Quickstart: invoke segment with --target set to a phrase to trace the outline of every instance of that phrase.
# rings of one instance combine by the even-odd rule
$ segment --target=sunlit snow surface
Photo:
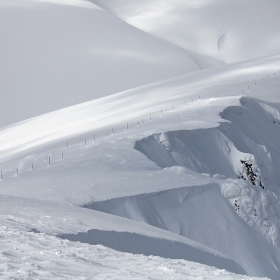
[[[148,0],[89,0],[112,12],[132,25],[136,27],[185,49],[200,63],[205,66],[214,65],[220,62],[230,63],[244,60],[272,55],[279,54],[279,45],[280,39],[278,28],[280,21],[278,13],[280,5],[278,0],[249,0],[245,1],[241,0],[155,0],[152,1]]]
[[[199,76],[186,76],[65,109],[2,129],[0,137],[14,141],[1,140],[8,145],[2,147],[2,172],[1,193],[3,197],[2,210],[2,224],[23,231],[30,231],[41,239],[40,233],[56,235],[75,241],[79,240],[91,244],[101,244],[124,252],[166,256],[166,252],[176,257],[192,260],[194,249],[197,253],[198,262],[241,273],[240,266],[251,276],[267,276],[275,280],[279,275],[278,269],[280,262],[278,245],[279,233],[279,209],[277,202],[278,163],[272,152],[277,156],[277,147],[279,108],[277,104],[258,100],[264,91],[269,92],[264,98],[277,101],[279,73],[274,75],[279,62],[275,56],[274,60],[267,59],[228,67],[223,70],[207,71]],[[213,162],[208,165],[202,157],[199,166],[179,164],[166,158],[164,166],[159,162],[156,154],[147,154],[150,159],[145,156],[145,150],[134,145],[153,135],[160,135],[157,143],[170,154],[178,161],[174,148],[188,151],[188,137],[198,137],[191,145],[199,145]],[[246,181],[237,178],[238,173],[246,175],[240,160],[251,160],[262,173],[263,183],[267,191]],[[183,255],[173,246],[173,251],[167,246],[171,240],[189,248]],[[203,247],[199,243],[204,245],[231,258],[236,264]],[[153,204],[141,202],[141,193],[152,197]],[[232,129],[237,129],[242,136],[238,142],[230,133]],[[84,205],[89,208],[104,211],[121,217],[104,214],[79,207]],[[256,122],[256,130],[249,131],[237,125],[242,124],[249,127]],[[212,138],[203,140],[208,129],[214,133]],[[186,138],[180,138],[180,131],[187,131]],[[215,163],[215,156],[219,151],[219,162]],[[37,132],[39,128],[44,133],[41,138]],[[193,160],[199,160],[199,156],[193,153]],[[143,251],[144,244],[152,251]],[[217,87],[211,83],[211,78],[216,81]],[[174,92],[170,99],[166,98],[170,92]],[[242,97],[242,93],[255,98]],[[116,197],[123,200],[115,204]],[[272,133],[269,138],[263,136],[267,133]],[[253,210],[248,212],[247,204]],[[212,146],[219,142],[217,149]],[[237,199],[238,209],[234,208]],[[107,206],[101,202],[107,200]],[[241,76],[238,71],[246,73]],[[163,252],[157,248],[165,248]],[[193,85],[188,79],[194,80]],[[270,163],[270,168],[264,168]],[[156,147],[151,150],[157,152]],[[53,124],[48,122],[53,119]]]
[[[258,279],[252,277],[266,277],[276,280],[280,278],[280,208],[279,204],[280,134],[280,57],[276,55],[234,64],[221,65],[156,83],[159,77],[150,77],[154,83],[56,111],[4,127],[0,131],[0,225],[1,260],[0,269],[1,279],[237,279]],[[59,14],[71,8],[72,13],[90,11],[101,13],[117,28],[121,28],[123,33],[138,39],[132,43],[142,51],[144,40],[147,44],[147,57],[154,59],[154,54],[150,54],[151,46],[155,43],[162,53],[155,52],[164,57],[173,47],[151,37],[143,39],[147,35],[124,23],[111,14],[86,1],[64,1],[60,0],[44,1],[1,1],[1,11],[23,9],[55,10]],[[19,107],[12,109],[6,105],[2,105],[13,114],[22,104],[18,101]],[[109,87],[112,78],[102,75]],[[178,54],[175,50],[168,58],[172,60]],[[46,91],[57,97],[57,93],[46,87]],[[226,43],[227,38],[221,38],[219,47]],[[21,87],[21,82],[5,84]],[[141,83],[147,83],[152,70]],[[79,78],[88,70],[83,66]],[[179,58],[174,67],[180,67]],[[126,49],[122,54],[131,55]],[[79,52],[80,44],[74,47]],[[22,76],[16,75],[14,82]],[[41,73],[53,74],[45,70]]]
[[[169,43],[141,31],[88,1],[68,0],[0,0],[0,35],[1,39],[0,66],[0,90],[1,94],[0,113],[0,127],[45,113],[83,102],[106,96],[123,90],[194,71],[201,69],[190,55],[182,49]]]

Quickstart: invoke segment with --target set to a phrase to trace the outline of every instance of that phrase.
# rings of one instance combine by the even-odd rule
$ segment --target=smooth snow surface
[[[143,32],[129,25],[110,13],[85,0],[0,0],[0,35],[1,39],[0,64],[0,90],[1,94],[0,113],[0,127],[61,108],[98,98],[124,90],[159,80],[176,76],[200,69],[198,65],[188,53],[178,47]]]
[[[213,68],[161,82],[156,83],[116,94],[100,99],[80,104],[15,124],[0,130],[0,141],[5,144],[0,146],[0,161],[38,146],[60,141],[60,145],[66,146],[66,141],[86,133],[86,138],[93,139],[93,134],[98,138],[107,136],[107,133],[112,134],[112,128],[118,133],[126,130],[128,121],[130,128],[138,127],[138,120],[142,125],[142,120],[148,122],[152,113],[152,118],[156,117],[158,124],[148,132],[146,127],[139,129],[149,134],[170,130],[169,126],[159,120],[162,109],[164,117],[166,112],[172,112],[172,107],[188,112],[193,109],[197,111],[196,116],[182,117],[178,124],[177,115],[169,121],[173,131],[182,128],[189,129],[213,127],[218,125],[216,116],[201,118],[199,114],[201,103],[215,107],[220,104],[224,107],[233,104],[239,104],[238,98],[234,98],[234,103],[229,99],[219,99],[223,96],[237,97],[244,94],[254,97],[263,98],[263,90],[267,90],[265,98],[280,101],[277,87],[279,83],[280,75],[277,69],[280,68],[280,56],[276,56],[252,61]],[[221,112],[216,110],[215,114]],[[85,140],[80,137],[80,141]]]
[[[132,25],[147,32],[183,48],[190,52],[195,56],[204,56],[203,62],[213,66],[219,61],[229,63],[271,55],[279,54],[279,49],[280,37],[278,29],[280,24],[280,19],[278,15],[280,4],[278,0],[198,0],[140,0],[91,0],[91,2],[96,3],[102,7],[114,13]],[[204,59],[208,56],[208,60]]]
[[[2,40],[0,51],[0,128],[0,275],[2,279],[226,279],[280,279],[280,147],[280,55],[278,49],[279,3],[273,0],[199,0],[195,1],[171,0],[136,1],[108,0],[1,0],[0,5],[0,33]]]

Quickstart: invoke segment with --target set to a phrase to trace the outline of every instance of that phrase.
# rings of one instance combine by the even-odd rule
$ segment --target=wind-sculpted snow
[[[228,256],[235,261],[250,275],[266,276],[275,280],[279,278],[279,272],[278,268],[280,264],[279,249],[270,244],[263,236],[252,227],[244,222],[236,213],[235,209],[223,195],[221,192],[229,192],[239,185],[235,182],[227,182],[202,186],[197,186],[167,191],[122,198],[101,202],[97,202],[87,207],[149,224],[172,232],[189,238],[212,248]],[[252,189],[244,185],[239,189]]]
[[[118,251],[136,254],[142,254],[148,256],[152,255],[155,256],[159,256],[164,258],[179,259],[183,259],[211,266],[215,266],[217,268],[222,269],[239,274],[245,274],[245,271],[238,265],[234,261],[218,256],[211,252],[205,252],[191,246],[179,242],[168,240],[152,238],[144,235],[140,235],[136,233],[93,230],[87,231],[89,232],[74,234],[65,234],[61,236],[61,238],[73,241],[77,241],[94,245],[100,244]]]
[[[249,98],[241,98],[239,106],[228,107],[221,113],[222,117],[231,122],[222,122],[218,128],[205,129],[186,131],[174,131],[150,136],[136,142],[135,148],[144,154],[162,168],[166,169],[177,166],[184,167],[187,173],[191,171],[209,177],[209,182],[214,182],[217,178],[216,185],[197,186],[180,189],[115,199],[91,204],[86,207],[143,222],[190,238],[214,249],[228,256],[240,264],[249,275],[268,276],[275,280],[279,278],[280,217],[279,196],[279,161],[280,151],[278,143],[280,136],[280,130],[276,121],[279,115],[279,104],[269,104],[262,101]],[[249,247],[250,253],[246,253]]]
[[[136,142],[135,148],[145,154],[150,159],[156,162],[160,167],[164,168],[174,166],[184,166],[198,173],[203,173],[222,178],[235,178],[239,173],[242,166],[241,160],[248,161],[254,161],[254,157],[249,154],[243,153],[237,150],[234,145],[217,127],[213,129],[168,132],[151,136],[142,140]]]
[[[226,196],[231,199],[239,215],[251,225],[257,227],[264,236],[277,247],[280,248],[280,208],[277,202],[280,192],[279,187],[280,173],[279,175],[280,164],[279,160],[280,154],[279,144],[280,132],[277,121],[279,116],[279,104],[270,104],[248,98],[241,98],[241,107],[228,107],[220,114],[223,118],[229,120],[230,123],[222,122],[218,128],[200,130],[169,132],[151,136],[136,142],[135,148],[140,151],[163,168],[174,166],[183,166],[195,172],[222,179],[231,178],[244,180],[256,187],[247,189],[244,193],[242,186],[231,193],[228,189]],[[262,191],[258,188],[266,190]]]
[[[183,244],[197,249],[204,257],[206,252],[237,263],[250,276],[265,276],[279,280],[279,233],[278,164],[279,114],[278,96],[279,82],[279,57],[273,57],[204,71],[135,89],[97,100],[67,108],[7,127],[0,131],[1,148],[1,224],[21,232],[32,231],[27,235],[35,237],[54,235],[59,236],[71,233],[71,238],[79,237],[92,239],[91,232],[105,232],[109,237],[118,236],[131,238],[135,246],[138,238],[150,244],[156,239],[155,244],[165,244],[169,254],[176,254],[177,249],[172,252],[170,242]],[[83,205],[92,205],[111,215],[82,208]],[[150,153],[146,155],[134,148],[137,142]],[[8,263],[17,268],[18,258],[8,257]],[[107,246],[112,245],[110,240],[93,240]],[[67,258],[66,266],[74,267],[75,260]],[[77,243],[73,249],[74,255],[78,246],[91,246]],[[138,222],[116,216],[133,217]],[[29,242],[36,248],[36,237]],[[70,251],[61,248],[63,257]],[[83,257],[91,259],[92,250]],[[123,250],[128,250],[127,244],[122,243]],[[251,98],[241,98],[242,92]],[[158,248],[150,248],[155,255]],[[150,161],[151,152],[157,152]]]
[[[135,254],[139,254],[159,256],[164,258],[183,259],[200,263],[240,274],[245,274],[244,270],[232,260],[215,251],[208,248],[191,240],[160,229],[156,229],[150,226],[126,219],[103,213],[65,204],[47,202],[40,200],[7,196],[0,196],[1,206],[1,216],[0,214],[1,226],[0,231],[2,235],[6,239],[8,235],[12,236],[10,242],[14,242],[14,234],[21,231],[20,237],[30,244],[32,248],[38,246],[38,240],[43,243],[47,243],[50,249],[44,249],[46,255],[51,258],[50,254],[52,250],[59,263],[65,250],[64,243],[53,235],[73,241],[78,241],[94,245],[102,245],[123,252],[127,252]],[[75,262],[77,246],[70,243],[66,243],[74,250],[72,262]],[[30,261],[30,257],[21,261],[23,268],[29,267],[28,261]],[[85,258],[92,258],[95,256],[88,253]],[[42,259],[31,260],[36,263],[40,263]],[[84,261],[81,262],[86,268],[89,264]],[[32,278],[37,275],[31,271]],[[6,256],[12,261],[12,257]],[[51,242],[56,243],[51,246]],[[9,213],[8,217],[5,213]]]
[[[235,274],[222,270],[196,263],[183,260],[173,260],[152,256],[136,255],[117,251],[100,245],[92,246],[91,245],[73,242],[42,233],[26,232],[9,227],[1,225],[0,229],[1,237],[0,241],[1,249],[0,261],[1,259],[0,274],[2,279],[40,279],[44,280],[55,279],[99,279],[103,280],[110,278],[118,280],[145,279],[151,278],[156,279],[172,279],[185,280],[186,278],[190,280],[199,280],[203,277],[212,280],[240,280],[241,278],[245,280],[261,280],[261,278],[254,278]]]
[[[145,0],[141,1],[129,0],[2,0],[0,4],[0,95],[0,201],[0,279],[198,279],[217,280],[258,279],[252,277],[268,277],[273,280],[280,280],[280,159],[280,95],[279,15],[279,3],[275,0]]]

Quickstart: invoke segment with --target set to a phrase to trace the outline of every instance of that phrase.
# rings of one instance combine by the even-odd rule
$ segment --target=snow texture
[[[1,0],[0,5],[0,32],[2,40],[0,52],[0,89],[1,93],[0,116],[0,206],[0,274],[2,279],[226,279],[267,279],[278,280],[280,276],[280,172],[280,98],[279,94],[280,72],[278,1],[257,0],[239,1],[227,0],[172,1],[74,0]]]

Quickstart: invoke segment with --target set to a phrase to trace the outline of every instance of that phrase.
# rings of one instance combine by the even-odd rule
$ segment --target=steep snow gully
[[[280,208],[279,203],[280,159],[280,104],[265,102],[254,98],[242,97],[239,106],[227,107],[220,115],[224,121],[216,128],[186,131],[173,131],[149,136],[135,143],[135,149],[144,154],[162,168],[177,168],[178,173],[188,173],[198,179],[207,176],[210,183],[160,192],[119,198],[87,204],[84,207],[112,214],[145,223],[180,235],[191,239],[209,247],[232,259],[244,269],[249,276],[266,276],[272,279],[279,279],[280,257]],[[62,237],[72,240],[95,244],[96,233],[90,232],[74,235],[65,235]],[[152,254],[151,251],[143,249],[140,253]],[[113,244],[105,245],[114,248]],[[133,235],[128,238],[133,239]]]

